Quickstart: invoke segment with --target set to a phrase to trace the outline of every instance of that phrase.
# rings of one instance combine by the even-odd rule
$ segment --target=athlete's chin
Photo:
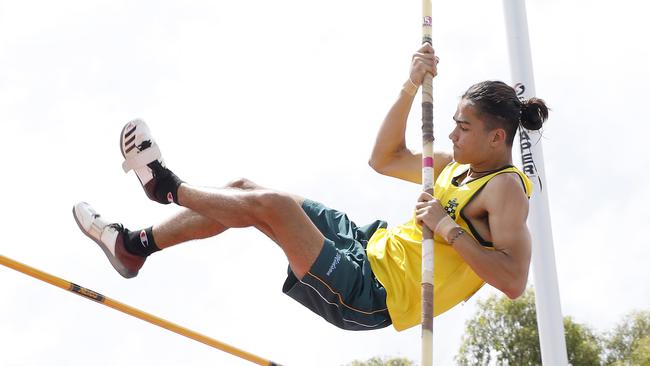
[[[453,153],[453,160],[458,163],[463,164],[467,164],[467,162],[465,160],[465,159],[462,154],[458,152],[456,148],[454,148]]]

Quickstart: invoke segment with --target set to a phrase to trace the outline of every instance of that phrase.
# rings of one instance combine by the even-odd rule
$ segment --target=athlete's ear
[[[497,128],[492,131],[491,132],[491,138],[490,143],[494,146],[496,146],[505,142],[506,138],[506,131],[502,128]]]

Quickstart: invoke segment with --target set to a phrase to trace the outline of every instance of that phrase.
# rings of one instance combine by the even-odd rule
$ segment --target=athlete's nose
[[[455,136],[456,128],[454,128],[451,133],[450,133],[448,137],[449,137],[449,139],[453,142],[455,142]]]

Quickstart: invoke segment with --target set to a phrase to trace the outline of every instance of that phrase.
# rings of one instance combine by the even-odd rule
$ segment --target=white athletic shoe
[[[124,171],[127,172],[133,170],[138,178],[146,194],[152,200],[164,204],[168,204],[174,202],[174,198],[171,193],[163,194],[164,197],[157,197],[156,192],[157,181],[168,176],[171,172],[166,168],[159,147],[155,141],[146,123],[141,120],[137,119],[127,123],[122,130],[120,138],[120,146],[122,154],[125,160],[122,165]]]
[[[79,202],[73,206],[73,215],[79,227],[83,233],[98,244],[112,265],[119,274],[126,278],[131,278],[136,276],[147,258],[134,255],[128,252],[124,247],[125,233],[126,229],[122,225],[105,221],[87,202]]]

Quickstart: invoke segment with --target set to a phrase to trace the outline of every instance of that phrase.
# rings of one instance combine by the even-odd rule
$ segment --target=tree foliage
[[[512,301],[503,296],[498,297],[494,295],[479,303],[476,315],[468,321],[459,352],[455,359],[459,365],[495,365],[504,366],[513,365],[532,366],[541,365],[541,354],[537,324],[534,291],[529,288],[519,299]],[[600,360],[602,351],[601,339],[594,331],[587,326],[575,323],[570,317],[565,317],[564,322],[568,359],[572,366],[592,366],[601,364]]]
[[[650,311],[637,311],[629,314],[622,320],[608,336],[605,341],[607,352],[605,364],[609,366],[627,366],[650,365]]]
[[[405,358],[389,357],[391,358],[379,357],[374,357],[366,361],[360,361],[356,360],[350,363],[345,366],[412,366],[415,364],[410,360]]]
[[[634,348],[633,348],[629,357],[630,363],[631,365],[650,366],[650,336],[645,336],[644,338],[640,339]]]
[[[568,360],[570,364],[574,366],[583,365],[592,365],[596,366],[601,364],[601,355],[603,351],[601,337],[591,329],[584,325],[580,324],[574,322],[571,317],[565,317],[563,321]]]
[[[461,365],[491,365],[493,360],[499,365],[536,365],[541,364],[541,355],[538,345],[533,291],[528,290],[518,301],[510,301],[492,296],[479,303],[479,309],[476,315],[467,324],[457,361]]]
[[[462,366],[476,365],[483,366],[493,365],[502,366],[542,366],[536,315],[534,291],[529,288],[519,299],[512,301],[504,296],[493,295],[478,303],[478,309],[474,317],[467,322],[464,337],[455,361]],[[636,311],[625,316],[612,331],[599,334],[586,325],[574,322],[572,318],[567,316],[563,320],[569,362],[571,366],[650,366],[650,311]],[[413,361],[403,358],[387,358],[375,357],[366,361],[355,361],[345,366],[414,366]]]

